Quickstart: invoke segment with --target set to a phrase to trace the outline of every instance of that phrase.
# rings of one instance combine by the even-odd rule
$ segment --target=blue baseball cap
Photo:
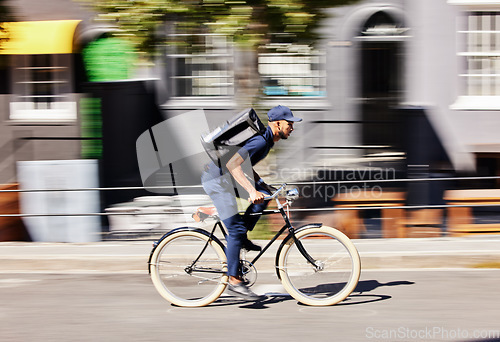
[[[288,107],[279,105],[278,106],[271,108],[267,113],[269,121],[275,121],[284,120],[292,122],[299,122],[303,120],[300,118],[294,117],[292,112]]]

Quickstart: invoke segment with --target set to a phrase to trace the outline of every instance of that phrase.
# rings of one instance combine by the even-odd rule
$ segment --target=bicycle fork
[[[285,222],[285,224],[280,230],[269,242],[250,263],[253,265],[280,236],[288,229],[288,237],[285,239],[292,237],[299,251],[303,256],[315,269],[315,271],[320,271],[324,268],[323,264],[315,260],[306,250],[300,240],[296,237],[295,233],[295,229],[292,225],[287,215],[284,210],[283,206],[277,200],[278,204],[278,209],[282,216]]]

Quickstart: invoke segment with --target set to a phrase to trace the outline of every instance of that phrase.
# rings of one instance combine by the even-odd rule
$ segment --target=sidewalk
[[[142,273],[147,274],[147,264],[153,241],[108,241],[84,244],[56,243],[0,242],[0,273],[32,272],[57,273],[76,273],[80,272],[97,273]],[[457,238],[388,239],[371,239],[353,240],[361,256],[363,269],[439,268],[452,268],[490,266],[500,267],[500,235]],[[261,272],[274,272],[275,253],[281,241],[277,241],[256,264],[257,270]],[[267,241],[257,241],[262,247]]]

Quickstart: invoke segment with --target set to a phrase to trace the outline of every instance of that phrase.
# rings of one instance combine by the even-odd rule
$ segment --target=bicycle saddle
[[[214,207],[200,207],[198,208],[197,208],[195,213],[192,214],[193,219],[197,222],[203,221],[208,218],[217,216],[217,209]]]

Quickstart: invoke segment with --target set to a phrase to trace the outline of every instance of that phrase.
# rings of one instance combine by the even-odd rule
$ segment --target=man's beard
[[[280,139],[285,139],[285,141],[288,137],[281,129],[279,132]]]

